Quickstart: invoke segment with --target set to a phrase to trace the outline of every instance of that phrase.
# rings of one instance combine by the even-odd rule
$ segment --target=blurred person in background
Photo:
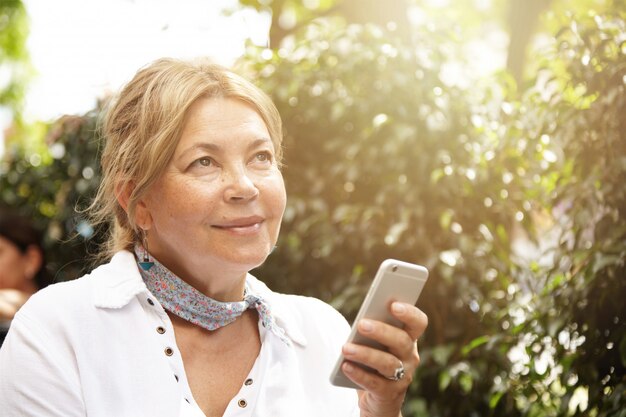
[[[0,346],[4,340],[10,324],[18,310],[32,294],[48,285],[48,276],[45,266],[45,260],[41,232],[33,226],[29,219],[19,215],[8,208],[0,207]]]
[[[16,316],[0,354],[0,402],[5,416],[147,416],[398,417],[419,358],[416,342],[426,328],[427,318],[416,306],[395,302],[389,309],[404,325],[403,329],[367,319],[359,323],[360,332],[385,346],[387,351],[346,343],[350,328],[344,317],[330,306],[314,298],[275,293],[248,272],[262,264],[276,244],[286,202],[286,192],[280,168],[282,125],[276,106],[260,89],[228,69],[209,63],[161,59],[140,70],[110,106],[103,124],[102,182],[92,207],[96,224],[111,224],[105,263],[83,278],[53,285],[31,297]],[[329,376],[341,352],[347,360],[342,365],[347,376],[363,388],[359,391],[330,385]]]

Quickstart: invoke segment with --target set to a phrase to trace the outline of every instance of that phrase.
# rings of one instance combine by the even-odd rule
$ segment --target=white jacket
[[[111,261],[80,279],[50,286],[31,297],[16,315],[0,354],[0,407],[2,416],[87,416],[92,417],[189,416],[200,417],[204,415],[193,399],[168,315],[147,289],[139,273],[133,254],[124,251],[116,254]],[[248,377],[249,381],[230,402],[224,415],[270,417],[293,416],[359,416],[356,390],[334,387],[328,382],[331,369],[349,332],[349,326],[343,317],[330,306],[314,298],[274,293],[258,280],[250,277],[251,288],[267,300],[277,321],[294,343],[289,347],[272,333],[259,326],[262,342],[261,351]]]

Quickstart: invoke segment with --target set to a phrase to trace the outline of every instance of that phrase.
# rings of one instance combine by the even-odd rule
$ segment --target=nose
[[[227,184],[224,193],[224,197],[227,202],[244,202],[255,199],[259,194],[259,190],[254,182],[247,173],[245,169],[236,169],[229,172],[226,176],[225,180]]]

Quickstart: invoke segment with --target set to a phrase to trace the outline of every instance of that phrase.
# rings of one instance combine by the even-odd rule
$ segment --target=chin
[[[258,267],[262,265],[268,257],[270,250],[265,249],[261,251],[247,252],[231,253],[228,258],[230,263],[243,266],[248,271]]]

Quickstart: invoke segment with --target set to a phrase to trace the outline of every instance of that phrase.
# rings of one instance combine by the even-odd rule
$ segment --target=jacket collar
[[[123,308],[135,297],[140,294],[149,294],[138,269],[134,254],[128,251],[120,251],[113,256],[110,262],[95,269],[89,276],[94,286],[94,304],[96,308],[113,309]],[[247,279],[252,291],[265,299],[269,305],[278,325],[283,328],[290,339],[295,343],[301,346],[306,346],[307,340],[295,319],[296,312],[291,310],[284,299],[285,295],[273,292],[262,282],[248,273]]]

